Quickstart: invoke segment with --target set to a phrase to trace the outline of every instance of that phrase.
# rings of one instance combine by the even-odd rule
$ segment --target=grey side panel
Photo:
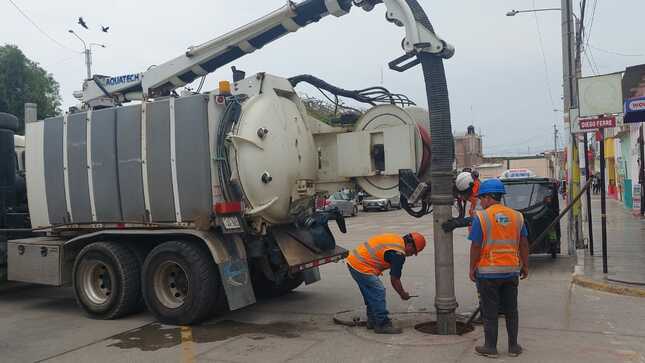
[[[202,215],[208,216],[211,209],[211,176],[209,154],[208,124],[207,105],[208,100],[205,96],[200,95],[177,99],[175,105],[175,115],[176,129],[175,133],[176,147],[176,162],[179,196],[183,221],[191,221]]]
[[[171,165],[170,160],[170,125],[169,100],[150,103],[147,107],[147,164],[151,214],[153,222],[176,222],[173,194]]]
[[[96,211],[96,217],[99,222],[113,222],[121,220],[121,209],[119,196],[117,165],[116,134],[115,120],[116,112],[114,108],[94,112],[92,116],[92,128],[91,132],[92,144],[92,169],[94,196]]]
[[[118,167],[118,181],[120,192],[120,202],[122,210],[123,219],[126,221],[133,221],[142,222],[146,221],[146,216],[141,168],[142,167],[141,154],[141,105],[117,108],[117,120],[116,124]]]
[[[92,221],[89,193],[87,165],[86,128],[87,126],[86,113],[73,114],[68,116],[68,129],[67,138],[68,166],[70,200],[73,222],[78,223],[87,223]]]
[[[63,117],[57,117],[44,120],[44,165],[45,185],[49,219],[50,225],[67,223],[67,213],[64,178],[63,161]]]

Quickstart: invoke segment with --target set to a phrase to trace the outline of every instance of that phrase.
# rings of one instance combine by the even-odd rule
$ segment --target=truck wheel
[[[147,256],[151,249],[150,245],[143,243],[133,242],[126,245],[127,248],[130,249],[135,256],[141,272],[143,270],[143,265]],[[138,302],[136,307],[135,312],[140,312],[146,309],[145,300],[144,302],[143,294],[140,294],[140,298]],[[141,273],[138,278],[141,280]]]
[[[189,325],[196,324],[208,318],[216,309],[224,294],[219,274],[209,252],[201,246],[183,241],[170,241],[157,246],[148,254],[143,267],[143,295],[148,309],[163,323],[177,325]]]
[[[141,299],[140,277],[141,268],[134,253],[127,248],[119,244],[108,242],[97,242],[84,247],[77,257],[73,269],[73,285],[77,302],[89,317],[97,319],[115,319],[137,311],[138,304]]]

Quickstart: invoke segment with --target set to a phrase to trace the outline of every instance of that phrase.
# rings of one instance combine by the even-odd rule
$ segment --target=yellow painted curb
[[[572,282],[577,285],[595,290],[616,294],[620,295],[636,297],[641,297],[645,298],[645,289],[643,288],[632,287],[601,281],[596,280],[580,275],[574,274],[573,277]]]

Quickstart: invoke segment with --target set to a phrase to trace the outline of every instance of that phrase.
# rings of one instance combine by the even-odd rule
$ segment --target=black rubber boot
[[[484,346],[479,346],[475,347],[475,351],[479,354],[485,356],[485,357],[496,358],[498,357],[497,345],[498,331],[498,322],[495,318],[494,320],[484,320],[484,328],[485,342]]]
[[[517,342],[519,327],[519,322],[518,311],[506,314],[505,317],[506,323],[506,327],[508,335],[509,355],[513,356],[517,356],[522,353],[522,348]]]
[[[394,327],[392,323],[390,322],[389,322],[381,326],[374,326],[374,332],[377,334],[399,334],[403,333],[401,328]]]

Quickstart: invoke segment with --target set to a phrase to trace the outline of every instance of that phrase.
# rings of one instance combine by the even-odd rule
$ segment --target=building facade
[[[483,163],[483,158],[482,137],[475,132],[475,127],[471,125],[467,129],[467,133],[459,133],[454,136],[455,144],[455,157],[458,170],[468,167],[472,167]]]

